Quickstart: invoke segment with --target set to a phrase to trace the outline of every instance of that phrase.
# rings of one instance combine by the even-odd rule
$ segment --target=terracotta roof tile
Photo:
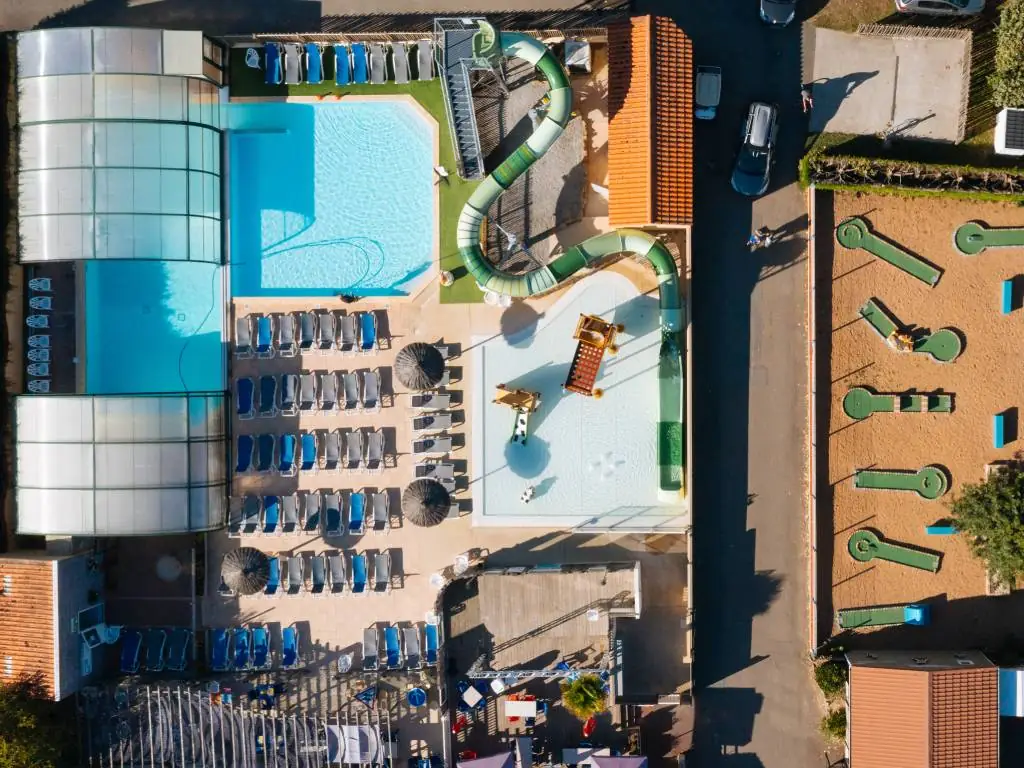
[[[692,223],[693,207],[692,165],[693,81],[692,47],[688,38],[669,18],[641,16],[609,26],[609,217],[612,225],[683,225]]]
[[[998,753],[998,669],[994,667],[932,671],[930,675],[931,723],[931,768],[997,768],[999,764]]]
[[[0,560],[0,584],[3,588],[0,598],[0,679],[11,680],[26,675],[40,674],[48,692],[53,696],[55,687],[54,596],[55,563],[52,559],[26,556],[2,556]]]

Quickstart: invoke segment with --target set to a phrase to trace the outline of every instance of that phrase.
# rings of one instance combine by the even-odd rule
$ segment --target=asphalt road
[[[695,62],[722,66],[723,92],[717,120],[696,125],[692,295],[694,390],[694,568],[696,719],[693,764],[699,768],[723,766],[798,768],[823,765],[823,747],[816,732],[820,713],[807,664],[807,567],[804,555],[804,455],[807,385],[805,307],[805,254],[806,200],[794,181],[807,125],[800,106],[800,25],[771,30],[760,23],[754,0],[640,0],[638,12],[650,10],[673,16],[694,42]],[[728,180],[749,103],[755,99],[778,103],[781,113],[777,160],[768,194],[753,202],[734,193]],[[762,225],[783,230],[783,241],[752,254],[744,245],[750,232]]]

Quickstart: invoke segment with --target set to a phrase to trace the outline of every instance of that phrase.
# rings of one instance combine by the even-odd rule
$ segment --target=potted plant
[[[607,708],[607,696],[604,690],[604,683],[598,675],[589,674],[581,676],[570,682],[566,682],[561,685],[562,704],[570,712],[582,721],[586,721],[603,711]]]

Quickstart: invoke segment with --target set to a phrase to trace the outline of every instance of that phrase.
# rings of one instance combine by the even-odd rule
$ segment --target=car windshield
[[[767,169],[768,161],[768,157],[767,153],[748,144],[741,153],[737,163],[737,167],[742,173],[759,177],[763,176]]]

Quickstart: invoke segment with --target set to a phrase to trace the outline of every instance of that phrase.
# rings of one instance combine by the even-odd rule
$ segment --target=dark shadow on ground
[[[241,34],[263,32],[319,31],[321,24],[321,3],[317,0],[277,0],[273,2],[239,3],[234,0],[166,0],[141,4],[117,0],[92,0],[79,6],[59,13],[41,22],[39,27],[78,27],[99,26],[150,27],[170,29],[202,30],[210,35]]]

